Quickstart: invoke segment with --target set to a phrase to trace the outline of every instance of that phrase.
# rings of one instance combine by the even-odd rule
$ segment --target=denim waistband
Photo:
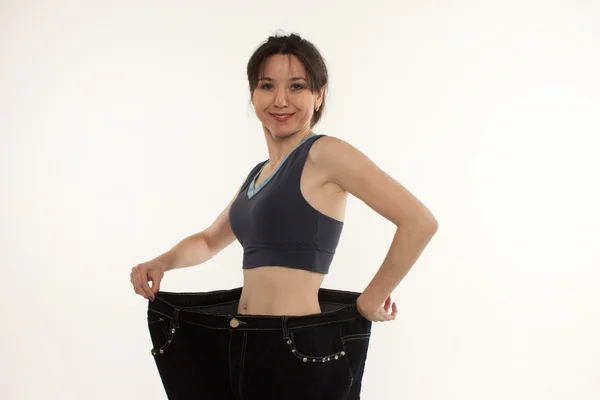
[[[288,329],[307,327],[350,320],[362,316],[357,309],[356,300],[361,294],[357,292],[345,291],[324,288],[320,288],[318,294],[318,300],[322,307],[321,313],[298,316],[288,315],[273,316],[267,315],[237,314],[237,308],[243,287],[233,289],[194,293],[179,293],[158,291],[155,296],[155,300],[148,303],[148,313],[153,312],[169,319],[173,328],[179,328],[179,323],[183,321],[213,329],[234,330],[281,330],[286,338],[288,334]],[[323,307],[328,309],[331,311],[323,311]]]

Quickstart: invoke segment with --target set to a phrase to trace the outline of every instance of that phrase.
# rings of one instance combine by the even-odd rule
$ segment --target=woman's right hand
[[[135,293],[140,295],[146,299],[154,300],[154,296],[160,289],[160,283],[163,277],[167,267],[166,263],[158,258],[147,262],[136,265],[138,266],[133,267],[130,276],[130,280],[133,286]],[[152,281],[152,286],[151,288],[147,282]]]

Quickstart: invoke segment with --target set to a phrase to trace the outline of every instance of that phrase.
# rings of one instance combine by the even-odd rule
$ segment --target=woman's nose
[[[279,107],[286,107],[287,105],[287,99],[286,95],[285,90],[278,90],[276,93],[275,101],[275,105],[276,105]]]

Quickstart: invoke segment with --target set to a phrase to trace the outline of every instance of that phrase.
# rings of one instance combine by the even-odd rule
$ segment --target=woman
[[[372,322],[394,320],[398,310],[390,295],[420,255],[437,230],[437,221],[423,204],[353,146],[335,137],[315,134],[312,130],[323,114],[328,76],[323,58],[311,43],[293,35],[271,37],[256,50],[247,66],[251,102],[263,127],[269,158],[253,167],[231,202],[208,229],[183,240],[165,254],[132,268],[131,281],[136,293],[148,299],[148,324],[154,348],[152,352],[169,398],[186,399],[359,399]],[[341,235],[348,192],[357,197],[398,227],[392,245],[381,267],[362,293],[320,288]],[[212,258],[236,239],[243,245],[243,288],[202,293],[170,293],[158,291],[165,271],[200,264]]]

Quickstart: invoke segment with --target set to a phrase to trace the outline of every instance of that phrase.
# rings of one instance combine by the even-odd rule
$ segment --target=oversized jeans
[[[273,316],[237,314],[242,287],[232,289],[197,293],[157,292],[154,301],[148,303],[148,325],[153,347],[151,353],[155,360],[168,399],[263,400],[320,400],[355,400],[360,398],[361,384],[366,361],[372,323],[359,313],[355,302],[360,293],[321,288],[318,297],[322,313],[299,316]]]

